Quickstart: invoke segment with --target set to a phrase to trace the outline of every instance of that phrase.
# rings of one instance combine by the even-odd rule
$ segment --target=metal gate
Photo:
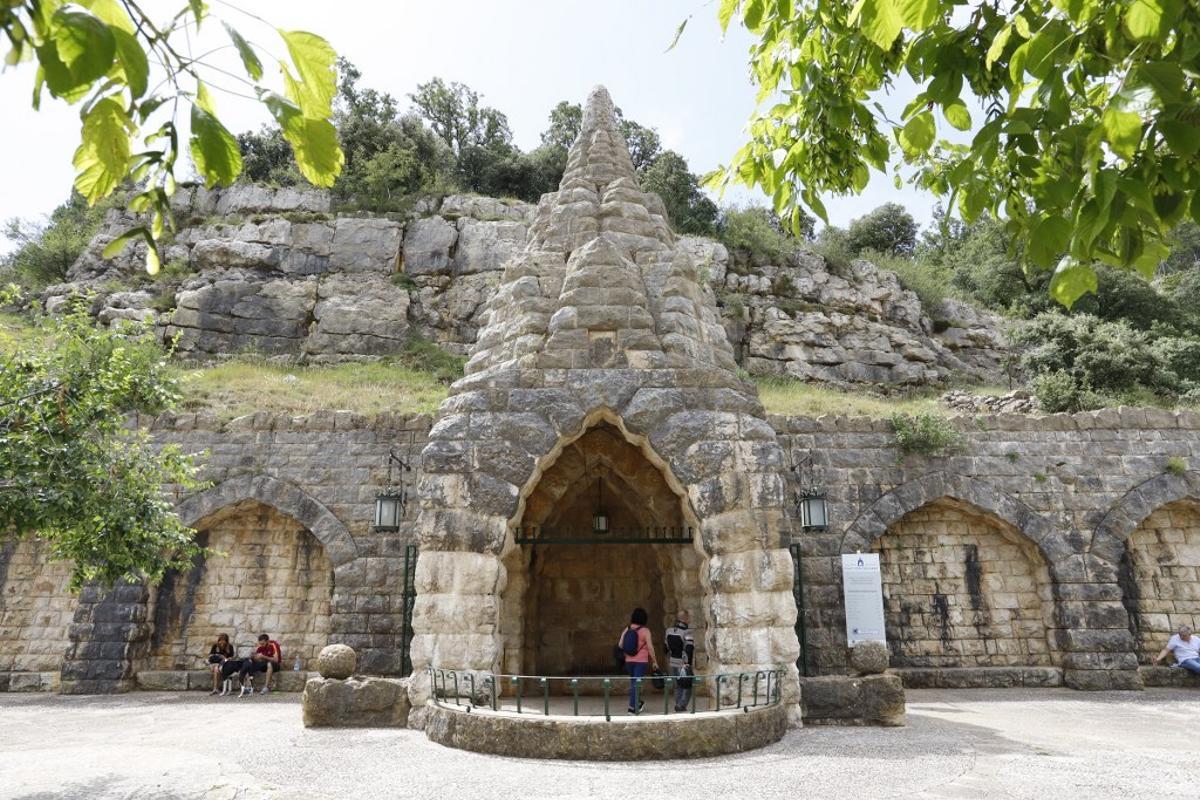
[[[413,637],[412,619],[416,595],[415,584],[415,572],[418,554],[417,545],[410,544],[405,546],[404,557],[403,584],[403,613],[402,618],[401,641],[402,674],[406,676],[412,673],[411,652],[411,644]]]
[[[795,630],[799,642],[800,654],[797,665],[801,675],[809,676],[807,653],[807,646],[805,616],[805,607],[803,589],[802,552],[800,543],[793,543],[788,546],[793,565],[793,592],[797,615],[796,619]]]

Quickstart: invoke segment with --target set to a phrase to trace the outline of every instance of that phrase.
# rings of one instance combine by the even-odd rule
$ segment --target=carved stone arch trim
[[[848,527],[841,541],[840,553],[848,553],[866,549],[884,534],[890,526],[909,513],[942,498],[954,499],[967,503],[1008,523],[1035,546],[1052,570],[1054,563],[1071,553],[1065,542],[1055,535],[1052,524],[1021,501],[978,480],[967,476],[954,476],[941,472],[934,472],[899,486],[882,496],[860,514]]]
[[[1115,564],[1120,561],[1129,538],[1140,524],[1159,508],[1177,501],[1189,498],[1200,502],[1200,471],[1191,470],[1180,474],[1165,473],[1148,479],[1133,487],[1112,505],[1094,530],[1090,550],[1091,554]]]
[[[515,513],[508,520],[510,547],[512,543],[511,531],[524,517],[527,500],[537,487],[546,471],[556,463],[565,449],[588,433],[591,429],[603,423],[611,424],[629,444],[639,449],[650,464],[660,471],[667,485],[680,501],[685,523],[698,528],[697,515],[691,505],[686,488],[673,472],[667,459],[660,455],[651,444],[648,436],[631,432],[620,415],[609,406],[600,406],[588,411],[573,429],[559,436],[553,447],[539,459],[531,475],[519,489],[519,499]]]
[[[192,526],[226,507],[248,500],[253,500],[272,507],[303,525],[321,542],[334,568],[357,558],[357,547],[347,528],[320,502],[294,484],[263,474],[233,477],[209,489],[186,498],[177,505],[176,511],[183,523]]]

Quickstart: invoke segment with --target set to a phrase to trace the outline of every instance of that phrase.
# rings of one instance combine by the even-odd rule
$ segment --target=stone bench
[[[137,673],[136,682],[138,689],[148,691],[207,691],[212,689],[212,676],[209,670],[144,670]],[[303,691],[306,681],[317,674],[304,671],[283,670],[273,681],[274,685],[273,690],[292,693]],[[261,687],[265,673],[255,673],[255,686]]]
[[[939,668],[889,668],[888,673],[900,677],[907,689],[1001,688],[1023,687],[1028,688],[1059,687],[1063,685],[1063,674],[1061,668],[1051,667],[1012,666],[1008,667]]]
[[[59,690],[60,682],[60,673],[55,671],[36,672],[32,671],[0,671],[0,692],[55,692]]]
[[[896,675],[878,675],[852,676],[839,675],[800,678],[803,724],[884,726],[891,727],[904,725],[906,709],[904,685]]]
[[[1183,669],[1158,666],[1139,666],[1138,671],[1145,686],[1152,687],[1195,688],[1200,686],[1200,676]]]

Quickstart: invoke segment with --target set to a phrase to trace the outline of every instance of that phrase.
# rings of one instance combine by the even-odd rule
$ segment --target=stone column
[[[125,583],[107,591],[95,584],[83,587],[69,634],[71,643],[61,668],[61,692],[65,694],[93,694],[126,692],[134,688],[134,664],[137,657],[141,656],[150,638],[151,626],[148,621],[150,591],[146,585],[139,583]]]
[[[1052,565],[1059,629],[1054,632],[1063,657],[1064,683],[1071,688],[1082,690],[1142,690],[1143,683],[1137,667],[1136,642],[1129,623],[1129,614],[1122,601],[1122,592],[1117,580],[1117,565],[1093,555],[1072,557]]]

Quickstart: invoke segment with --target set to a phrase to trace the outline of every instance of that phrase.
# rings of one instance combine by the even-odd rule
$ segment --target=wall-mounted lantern
[[[828,529],[829,525],[827,495],[825,489],[816,482],[814,464],[811,454],[794,463],[792,470],[796,475],[798,484],[795,494],[795,506],[796,516],[800,519],[802,531],[823,531]]]
[[[402,474],[412,470],[407,462],[397,456],[394,448],[389,451],[387,486],[376,495],[374,528],[375,532],[398,532],[407,504],[407,493]],[[393,483],[393,466],[398,467],[399,480]]]
[[[610,529],[610,520],[606,511],[603,506],[602,491],[603,484],[602,478],[597,477],[597,504],[592,519],[592,530],[593,534],[602,535],[607,534]]]

